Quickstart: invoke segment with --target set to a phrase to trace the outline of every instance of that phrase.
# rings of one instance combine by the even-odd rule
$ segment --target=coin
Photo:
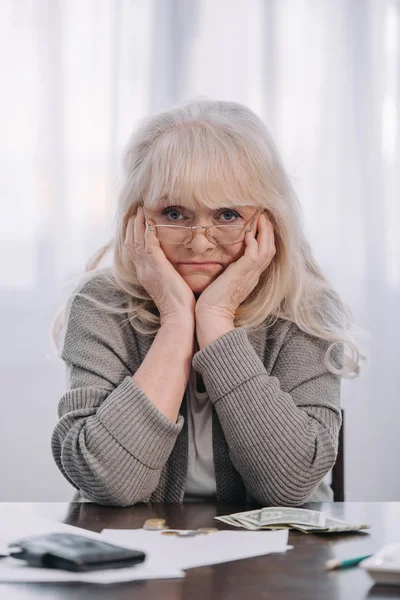
[[[179,533],[179,537],[194,537],[197,535],[199,535],[199,532],[198,531],[186,530],[188,531],[183,531]]]
[[[157,518],[153,518],[146,520],[145,523],[151,525],[160,525],[165,524],[165,519]]]
[[[146,520],[143,526],[143,529],[150,530],[160,530],[165,528],[165,519],[164,519],[152,518],[154,519],[150,519]]]
[[[178,536],[180,535],[178,531],[170,530],[164,530],[160,532],[163,535],[167,535]]]
[[[217,528],[209,527],[211,528],[204,527],[202,528],[198,528],[197,531],[198,533],[203,534],[215,533],[219,531]]]

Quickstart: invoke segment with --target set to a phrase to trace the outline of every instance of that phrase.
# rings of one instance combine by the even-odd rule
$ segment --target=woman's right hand
[[[195,321],[195,311],[196,299],[193,292],[165,255],[156,236],[154,231],[146,230],[143,206],[138,206],[137,214],[129,218],[124,245],[128,255],[135,265],[138,280],[151,297],[159,310],[161,325],[168,322],[177,324],[187,319]]]

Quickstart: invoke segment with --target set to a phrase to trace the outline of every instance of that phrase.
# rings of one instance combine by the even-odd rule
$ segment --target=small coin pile
[[[222,516],[215,517],[215,519],[230,525],[243,528],[250,530],[262,530],[295,529],[304,533],[332,533],[358,531],[364,529],[369,529],[371,525],[361,524],[354,524],[331,517],[322,512],[298,508],[284,507],[268,507],[265,508]]]
[[[145,521],[143,528],[144,530],[160,531],[162,535],[174,536],[179,537],[194,537],[198,535],[201,535],[213,533],[217,533],[219,529],[211,527],[209,528],[207,527],[199,528],[195,530],[188,530],[182,531],[170,529],[168,525],[166,525],[166,519],[153,518]]]
[[[144,526],[143,524],[143,529],[150,530],[161,530],[169,528],[166,525],[166,520],[164,519],[157,518],[153,518],[145,521]]]

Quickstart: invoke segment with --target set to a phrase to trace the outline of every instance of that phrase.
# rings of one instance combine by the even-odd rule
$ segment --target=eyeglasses
[[[160,242],[177,245],[191,242],[193,238],[193,230],[198,229],[204,229],[207,239],[213,243],[219,245],[232,245],[243,241],[246,233],[251,231],[256,218],[262,211],[259,209],[253,216],[247,227],[244,225],[216,225],[204,226],[200,225],[192,226],[168,225],[152,225],[146,220],[146,229],[149,231],[154,231],[157,238]]]

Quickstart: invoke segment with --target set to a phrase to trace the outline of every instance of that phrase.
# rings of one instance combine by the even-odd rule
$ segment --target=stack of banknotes
[[[215,517],[218,521],[237,527],[241,527],[250,530],[261,530],[266,529],[270,530],[285,529],[289,528],[298,530],[304,533],[329,533],[358,531],[371,528],[368,524],[355,524],[344,521],[328,516],[323,512],[298,508],[280,507],[268,507],[259,509],[222,516]]]

